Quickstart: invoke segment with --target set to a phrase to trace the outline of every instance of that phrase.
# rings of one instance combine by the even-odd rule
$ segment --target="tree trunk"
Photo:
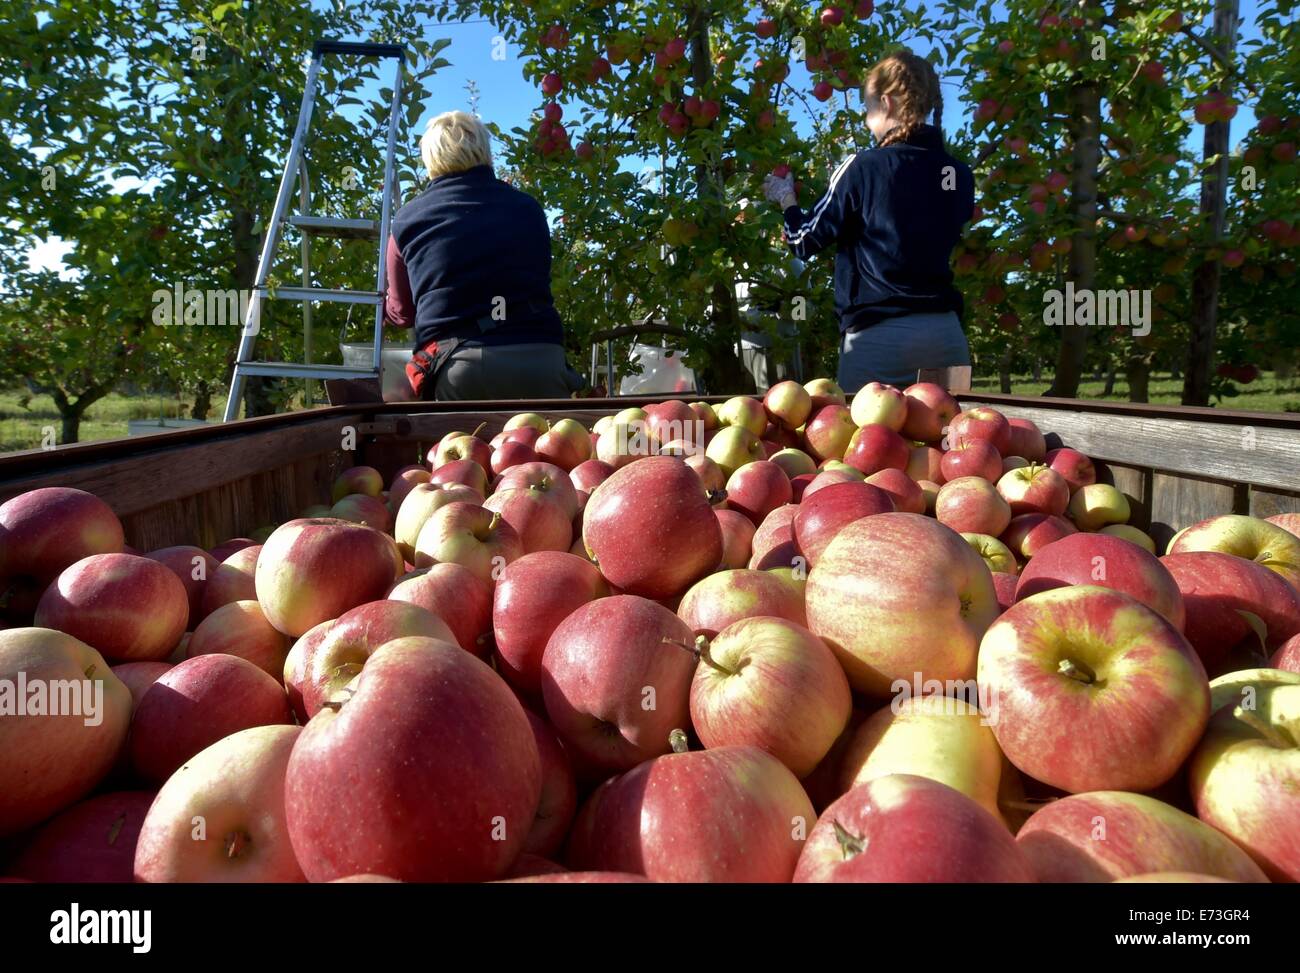
[[[1147,403],[1149,399],[1150,360],[1146,355],[1135,355],[1129,357],[1126,364],[1126,379],[1129,386],[1129,402]]]
[[[191,418],[198,420],[205,420],[211,410],[212,388],[207,379],[200,379],[197,384],[194,401],[191,411]]]
[[[1190,338],[1181,404],[1193,406],[1208,406],[1214,363],[1217,316],[1221,277],[1221,263],[1216,259],[1203,262],[1193,270],[1190,322]],[[1208,245],[1215,246],[1222,240],[1225,220],[1227,182],[1229,174],[1229,122],[1215,121],[1205,127],[1203,143],[1203,171],[1200,200],[1200,216]],[[1216,0],[1211,43],[1221,51],[1229,63],[1233,60],[1238,26],[1238,0]],[[1214,64],[1208,70],[1218,70]]]
[[[1008,346],[1003,352],[999,360],[999,385],[1001,394],[1011,394],[1012,390],[1012,372],[1011,363],[1012,357],[1011,350]]]
[[[1036,356],[1032,364],[1032,377],[1034,382],[1037,383],[1041,381],[1042,377],[1042,362]]]
[[[1095,288],[1096,256],[1097,174],[1100,162],[1100,90],[1096,83],[1084,83],[1075,86],[1068,94],[1069,137],[1073,147],[1071,199],[1074,225],[1073,245],[1069,257],[1069,277],[1076,292]],[[1069,398],[1077,397],[1085,356],[1088,327],[1075,325],[1070,321],[1063,327],[1053,383],[1046,395]],[[1066,308],[1067,317],[1074,309]]]
[[[1116,378],[1117,367],[1115,361],[1111,359],[1106,373],[1102,397],[1109,397],[1113,395]]]

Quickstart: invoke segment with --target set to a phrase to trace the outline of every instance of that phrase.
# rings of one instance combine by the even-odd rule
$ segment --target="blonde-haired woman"
[[[386,317],[395,325],[415,328],[415,350],[406,371],[416,395],[427,400],[566,398],[583,386],[582,377],[567,366],[563,346],[564,330],[550,293],[550,233],[543,209],[534,198],[494,177],[489,131],[476,117],[462,112],[446,112],[431,120],[421,141],[421,157],[431,182],[393,216],[387,251]]]
[[[903,50],[879,62],[868,75],[863,88],[866,122],[878,145],[848,158],[834,171],[826,194],[807,214],[797,205],[791,177],[767,176],[764,192],[783,209],[787,243],[795,255],[804,260],[835,243],[835,304],[841,335],[838,383],[849,393],[874,380],[902,386],[915,382],[919,369],[970,365],[969,347],[961,326],[962,297],[952,284],[951,254],[973,212],[974,192],[970,168],[946,153],[938,124],[943,106],[938,77],[929,61]]]

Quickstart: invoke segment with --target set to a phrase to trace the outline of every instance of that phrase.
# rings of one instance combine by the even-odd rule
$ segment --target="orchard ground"
[[[129,420],[189,417],[193,401],[157,395],[113,393],[89,407],[81,423],[80,442],[90,442],[127,436]],[[0,390],[0,453],[40,448],[44,427],[60,428],[59,413],[48,395],[32,395],[19,388]],[[1279,378],[1276,373],[1265,372],[1251,384],[1236,386],[1239,395],[1219,399],[1217,406],[1239,411],[1300,413],[1300,374]],[[1165,373],[1152,373],[1149,389],[1151,404],[1179,404],[1183,380]],[[1112,395],[1103,395],[1105,381],[1093,380],[1081,382],[1079,398],[1128,401],[1128,387],[1122,377],[1116,377]],[[1027,374],[1012,375],[1012,394],[1031,396],[1040,395],[1051,383],[1052,374],[1044,372],[1038,380]],[[973,379],[974,391],[997,392],[1000,386],[996,375]],[[218,417],[223,403],[214,399],[210,419]]]

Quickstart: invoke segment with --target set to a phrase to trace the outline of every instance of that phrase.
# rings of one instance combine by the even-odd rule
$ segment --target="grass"
[[[81,422],[80,441],[87,442],[128,436],[128,420],[188,417],[191,402],[161,395],[132,395],[114,393],[91,405]],[[52,428],[55,441],[61,437],[61,419],[49,396],[31,396],[21,389],[0,390],[0,453],[40,448],[47,428]],[[1216,405],[1233,410],[1264,412],[1300,412],[1300,377],[1278,379],[1274,373],[1266,373],[1248,386],[1239,386],[1240,395],[1221,399]],[[1182,382],[1167,375],[1152,375],[1149,390],[1151,403],[1179,404]],[[1014,375],[1012,382],[1012,394],[1039,395],[1050,385],[1050,374],[1036,381],[1029,375]],[[1079,398],[1101,399],[1104,382],[1088,381],[1082,384]],[[998,379],[994,377],[975,377],[973,384],[977,391],[998,391]],[[1128,400],[1127,384],[1119,376],[1111,399]],[[218,419],[221,402],[214,401],[210,419]]]

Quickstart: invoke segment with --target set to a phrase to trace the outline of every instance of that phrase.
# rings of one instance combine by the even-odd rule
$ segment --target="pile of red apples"
[[[1049,443],[1034,423],[958,402],[937,385],[868,385],[848,400],[832,382],[820,379],[714,405],[669,401],[583,423],[521,413],[494,437],[455,431],[387,483],[369,466],[345,470],[325,503],[288,522],[207,550],[185,546],[135,552],[110,506],[77,488],[41,488],[0,504],[0,872],[9,881],[910,882],[1297,881],[1300,867],[1300,514],[1216,517],[1182,527],[1160,555],[1151,536],[1128,522],[1136,511],[1085,454]]]

